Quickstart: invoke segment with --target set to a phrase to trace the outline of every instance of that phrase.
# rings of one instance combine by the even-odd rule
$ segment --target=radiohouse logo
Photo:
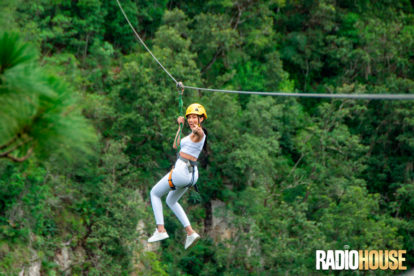
[[[407,268],[404,264],[406,257],[406,250],[316,250],[316,270],[406,270]]]

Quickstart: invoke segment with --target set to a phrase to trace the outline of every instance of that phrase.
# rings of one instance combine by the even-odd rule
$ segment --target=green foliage
[[[80,152],[88,152],[88,143],[95,143],[94,133],[82,115],[79,106],[68,85],[56,77],[44,73],[40,67],[35,64],[34,55],[28,48],[29,46],[22,43],[16,34],[3,33],[0,38],[1,86],[0,102],[2,106],[0,124],[2,129],[0,136],[1,157],[15,159],[22,155],[25,160],[33,150],[41,159],[51,154],[50,148],[56,150],[64,157],[70,155],[71,151]],[[12,154],[18,151],[17,156]]]
[[[142,261],[146,269],[144,270],[142,275],[154,275],[154,274],[162,276],[167,276],[168,274],[166,271],[166,267],[159,261],[157,255],[153,252],[145,252]]]
[[[180,201],[194,227],[203,236],[198,245],[187,251],[183,250],[184,231],[172,212],[165,208],[166,226],[171,238],[162,242],[159,249],[148,252],[141,232],[152,233],[154,220],[149,202],[149,190],[170,168],[176,157],[172,145],[177,126],[177,90],[173,82],[136,40],[115,1],[18,1],[0,4],[0,24],[4,30],[16,30],[20,35],[1,32],[0,46],[0,154],[12,150],[12,156],[25,159],[32,147],[36,155],[21,165],[0,159],[0,274],[15,275],[25,271],[37,260],[41,263],[41,273],[47,275],[70,273],[74,275],[283,275],[315,275],[315,249],[342,249],[346,244],[352,249],[407,249],[407,265],[410,270],[414,264],[413,199],[414,112],[410,101],[373,101],[304,99],[225,94],[185,90],[184,106],[197,101],[206,107],[209,118],[203,125],[209,130],[207,156],[201,156],[199,195],[191,190]],[[156,1],[126,0],[120,2],[133,25],[160,61],[176,79],[189,86],[268,91],[346,93],[414,93],[413,33],[414,27],[413,7],[411,1],[239,1],[227,0],[193,1]],[[71,262],[66,272],[56,259],[68,251]],[[224,202],[221,213],[214,211],[217,202]],[[223,236],[215,232],[224,227]]]

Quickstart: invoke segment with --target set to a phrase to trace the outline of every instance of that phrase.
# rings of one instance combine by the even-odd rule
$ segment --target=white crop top
[[[181,151],[185,153],[195,157],[198,158],[199,155],[201,151],[202,151],[206,136],[205,133],[201,141],[196,143],[193,142],[190,137],[191,134],[187,136],[183,138],[182,138],[180,143]]]

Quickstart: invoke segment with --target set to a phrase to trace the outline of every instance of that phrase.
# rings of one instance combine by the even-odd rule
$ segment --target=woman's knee
[[[166,199],[166,202],[167,204],[170,208],[176,204],[177,200],[174,199],[171,195],[172,194],[169,194]]]
[[[156,190],[155,187],[153,187],[150,192],[150,196],[152,197],[156,197],[160,198],[160,196],[158,195]]]

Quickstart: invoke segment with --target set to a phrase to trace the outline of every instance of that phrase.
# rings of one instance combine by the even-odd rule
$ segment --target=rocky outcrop
[[[143,247],[143,251],[145,252],[149,251],[153,252],[158,250],[160,246],[160,242],[150,243],[147,242],[149,236],[148,235],[145,230],[145,224],[143,220],[140,220],[137,225],[137,226],[136,230],[138,235],[138,239],[140,243]]]
[[[65,273],[65,275],[70,275],[71,273],[71,265],[73,261],[73,253],[70,247],[69,248],[70,241],[68,242],[63,244],[61,249],[57,252],[56,253],[54,259],[55,263],[57,263],[60,271]]]
[[[160,247],[160,242],[150,243],[148,243],[148,234],[145,230],[145,224],[143,220],[140,220],[137,225],[136,230],[138,236],[136,248],[137,251],[134,253],[135,257],[134,263],[135,271],[130,275],[134,276],[139,274],[136,273],[139,271],[143,271],[145,270],[145,266],[143,262],[142,261],[143,254],[145,254],[145,252],[152,252],[157,251]]]
[[[212,222],[211,229],[208,234],[212,237],[215,242],[218,242],[233,238],[236,232],[236,229],[232,228],[231,225],[233,215],[226,207],[223,201],[216,200],[212,200],[211,203]]]
[[[19,274],[19,276],[40,276],[41,265],[41,261],[38,256],[37,252],[33,250],[31,250],[32,252],[32,256],[28,267],[23,267]]]

